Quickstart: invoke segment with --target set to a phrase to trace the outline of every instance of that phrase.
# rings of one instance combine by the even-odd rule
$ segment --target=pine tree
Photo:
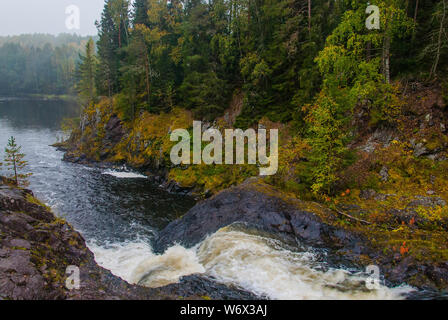
[[[133,4],[133,24],[134,28],[137,24],[142,24],[148,26],[148,0],[135,0]]]
[[[80,61],[78,65],[77,72],[78,83],[75,85],[79,95],[89,103],[96,101],[96,79],[97,67],[98,63],[95,54],[95,46],[92,38],[90,38],[86,45],[85,51],[85,55],[80,55]]]
[[[8,169],[13,172],[11,177],[17,186],[21,185],[24,186],[30,185],[26,179],[32,175],[31,173],[21,173],[27,167],[28,163],[24,158],[25,156],[21,151],[21,147],[16,144],[15,138],[11,136],[5,149],[5,155],[4,162]]]
[[[121,8],[122,0],[107,0],[102,13],[101,20],[97,25],[98,29],[99,39],[97,43],[99,62],[98,67],[97,86],[99,94],[106,95],[110,97],[114,94],[120,91],[119,79],[120,59],[120,48],[122,45],[123,36],[128,27],[126,18],[123,22],[122,13],[116,8]],[[125,26],[122,24],[126,22]]]

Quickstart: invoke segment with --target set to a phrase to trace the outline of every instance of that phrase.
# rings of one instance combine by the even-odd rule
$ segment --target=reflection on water
[[[194,205],[194,199],[177,195],[171,195],[153,185],[146,179],[125,179],[108,174],[106,170],[62,162],[62,153],[49,146],[55,142],[62,134],[59,129],[62,119],[68,117],[76,117],[79,112],[76,105],[59,101],[3,100],[0,104],[0,151],[6,145],[8,137],[14,135],[26,156],[32,174],[30,188],[56,212],[64,217],[78,230],[82,232],[86,240],[106,243],[132,239],[150,239],[160,229]]]
[[[8,120],[10,126],[16,129],[26,129],[37,128],[59,130],[61,121],[65,118],[79,117],[79,106],[74,102],[47,100],[13,99],[0,99],[0,119]]]

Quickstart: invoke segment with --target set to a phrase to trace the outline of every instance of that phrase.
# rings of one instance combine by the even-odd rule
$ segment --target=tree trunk
[[[308,0],[308,24],[309,36],[311,39],[311,0]]]
[[[390,36],[386,35],[384,39],[383,48],[383,59],[382,57],[383,63],[383,73],[386,83],[390,83]]]
[[[147,98],[148,104],[148,108],[150,105],[150,77],[149,70],[149,58],[147,53],[145,53],[145,63],[146,81]]]
[[[14,154],[13,155],[13,162],[14,170],[15,180],[16,186],[19,186],[18,180],[17,169],[16,162],[16,158]]]
[[[429,77],[431,78],[436,75],[438,65],[440,57],[440,54],[442,42],[442,38],[444,23],[446,12],[445,0],[442,0],[443,8],[442,18],[441,18],[437,44],[436,55],[435,60],[431,69],[430,75]]]
[[[414,26],[412,37],[413,42],[415,39],[416,31],[416,27],[418,11],[419,4],[419,0],[416,0],[416,4],[415,6],[413,22]]]
[[[366,55],[366,60],[369,61],[371,60],[371,41],[369,41],[367,42]]]
[[[121,21],[120,19],[119,27],[118,38],[119,44],[119,48],[121,48]]]
[[[416,24],[417,16],[418,14],[419,0],[416,0],[416,3],[414,13],[414,17],[413,22],[414,20],[414,27]]]

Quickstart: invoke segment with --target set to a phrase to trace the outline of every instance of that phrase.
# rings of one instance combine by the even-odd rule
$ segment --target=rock
[[[434,195],[435,193],[436,192],[432,190],[428,190],[426,193],[429,195]]]
[[[428,123],[428,124],[430,127],[434,125],[432,114],[426,114],[425,118],[425,122]]]
[[[109,120],[105,127],[105,142],[111,144],[115,144],[119,142],[123,138],[124,132],[121,121],[116,115],[112,115]]]
[[[368,263],[372,261],[379,266],[388,286],[397,286],[407,282],[420,288],[424,287],[433,290],[439,286],[445,289],[448,285],[444,280],[445,276],[440,277],[445,268],[431,270],[431,264],[416,260],[411,256],[403,256],[398,252],[385,253],[382,247],[372,249],[366,239],[355,231],[351,231],[325,223],[321,217],[325,215],[328,220],[333,213],[328,213],[324,207],[310,205],[294,198],[289,198],[274,188],[263,183],[255,178],[251,178],[241,185],[225,190],[209,199],[199,203],[181,218],[169,224],[160,234],[154,244],[155,252],[162,253],[175,242],[186,247],[192,247],[199,243],[206,237],[224,227],[233,226],[237,228],[270,236],[301,248],[310,246],[316,250],[324,250],[326,263],[330,267],[349,267],[360,270],[365,268],[361,261]],[[390,214],[400,223],[409,223],[413,217],[415,223],[423,223],[413,209],[391,211]],[[379,195],[372,190],[364,190],[365,196],[370,198]],[[429,276],[425,276],[428,272],[444,281],[428,281]],[[343,209],[359,210],[359,206],[354,205]]]
[[[181,218],[169,224],[159,235],[154,244],[155,252],[162,253],[176,242],[186,247],[191,247],[204,240],[206,236],[215,232],[224,227],[237,224],[246,228],[260,230],[290,243],[300,243],[305,245],[337,251],[342,249],[348,253],[344,256],[336,254],[331,258],[338,259],[346,259],[359,250],[363,243],[360,237],[341,228],[336,228],[325,223],[315,214],[308,210],[302,209],[304,203],[296,199],[290,199],[286,201],[277,197],[279,193],[276,189],[266,185],[253,178],[236,187],[228,189],[198,204]],[[346,263],[355,264],[356,259],[350,260]]]
[[[441,123],[440,124],[440,129],[443,134],[446,130],[446,128],[445,124]]]
[[[361,199],[368,200],[373,199],[377,194],[377,192],[375,190],[371,189],[366,189],[361,191],[359,196]]]
[[[56,219],[48,209],[30,201],[31,191],[18,189],[14,187],[2,185],[0,189],[0,299],[27,300],[70,299],[94,300],[98,299],[107,300],[130,299],[134,300],[149,299],[179,299],[187,297],[193,299],[199,299],[203,296],[209,296],[213,299],[258,299],[258,297],[241,289],[217,283],[215,280],[199,275],[194,275],[184,278],[178,283],[160,288],[148,288],[129,284],[97,265],[92,252],[88,249],[82,236],[66,223]],[[65,287],[66,269],[69,265],[79,266],[80,272],[81,288],[77,290],[70,290]]]
[[[416,199],[407,204],[407,208],[415,208],[421,206],[426,207],[430,207],[434,208],[438,206],[442,207],[446,206],[446,201],[439,197],[431,197],[417,196]]]
[[[383,182],[387,182],[389,177],[388,168],[385,166],[383,166],[379,173],[381,177],[381,179]]]
[[[392,130],[383,128],[377,128],[374,133],[370,136],[365,145],[359,147],[359,149],[368,153],[372,153],[376,148],[377,145],[388,146],[393,139],[394,133]]]
[[[428,150],[426,148],[423,143],[417,143],[414,148],[414,149],[413,153],[415,157],[418,157],[423,155],[428,154]]]
[[[161,289],[162,292],[167,292],[167,294],[174,290],[181,296],[185,298],[191,298],[191,293],[194,292],[198,296],[207,296],[212,299],[229,300],[258,300],[261,298],[245,291],[240,288],[235,287],[229,288],[228,286],[218,283],[211,278],[207,278],[197,275],[192,275],[190,276],[182,277],[179,282],[179,283],[166,286]]]
[[[388,197],[392,195],[383,194],[379,193],[377,193],[374,198],[375,200],[379,201],[383,201],[387,200]]]
[[[408,225],[413,221],[413,223],[417,226],[421,226],[428,222],[428,220],[419,215],[414,209],[406,209],[402,210],[398,209],[392,209],[387,212],[391,215],[391,216],[393,220],[396,225],[400,225],[404,223]]]

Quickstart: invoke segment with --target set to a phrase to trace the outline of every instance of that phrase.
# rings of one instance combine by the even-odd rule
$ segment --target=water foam
[[[111,169],[104,171],[103,174],[108,175],[114,176],[114,177],[122,179],[126,178],[128,179],[143,178],[147,178],[146,176],[138,173],[124,171],[120,171],[110,170]]]
[[[367,274],[353,273],[342,269],[320,268],[316,256],[312,251],[296,252],[287,249],[278,241],[261,236],[224,228],[210,236],[194,248],[188,249],[178,245],[171,247],[162,255],[155,255],[148,244],[142,242],[113,245],[108,248],[90,246],[99,264],[131,283],[144,285],[150,287],[156,287],[177,282],[181,276],[197,273],[202,273],[212,276],[222,283],[233,284],[252,292],[273,299],[290,299],[294,300],[313,299],[402,299],[406,293],[412,292],[412,288],[405,286],[394,288],[383,286],[375,290],[368,290],[364,284]]]

